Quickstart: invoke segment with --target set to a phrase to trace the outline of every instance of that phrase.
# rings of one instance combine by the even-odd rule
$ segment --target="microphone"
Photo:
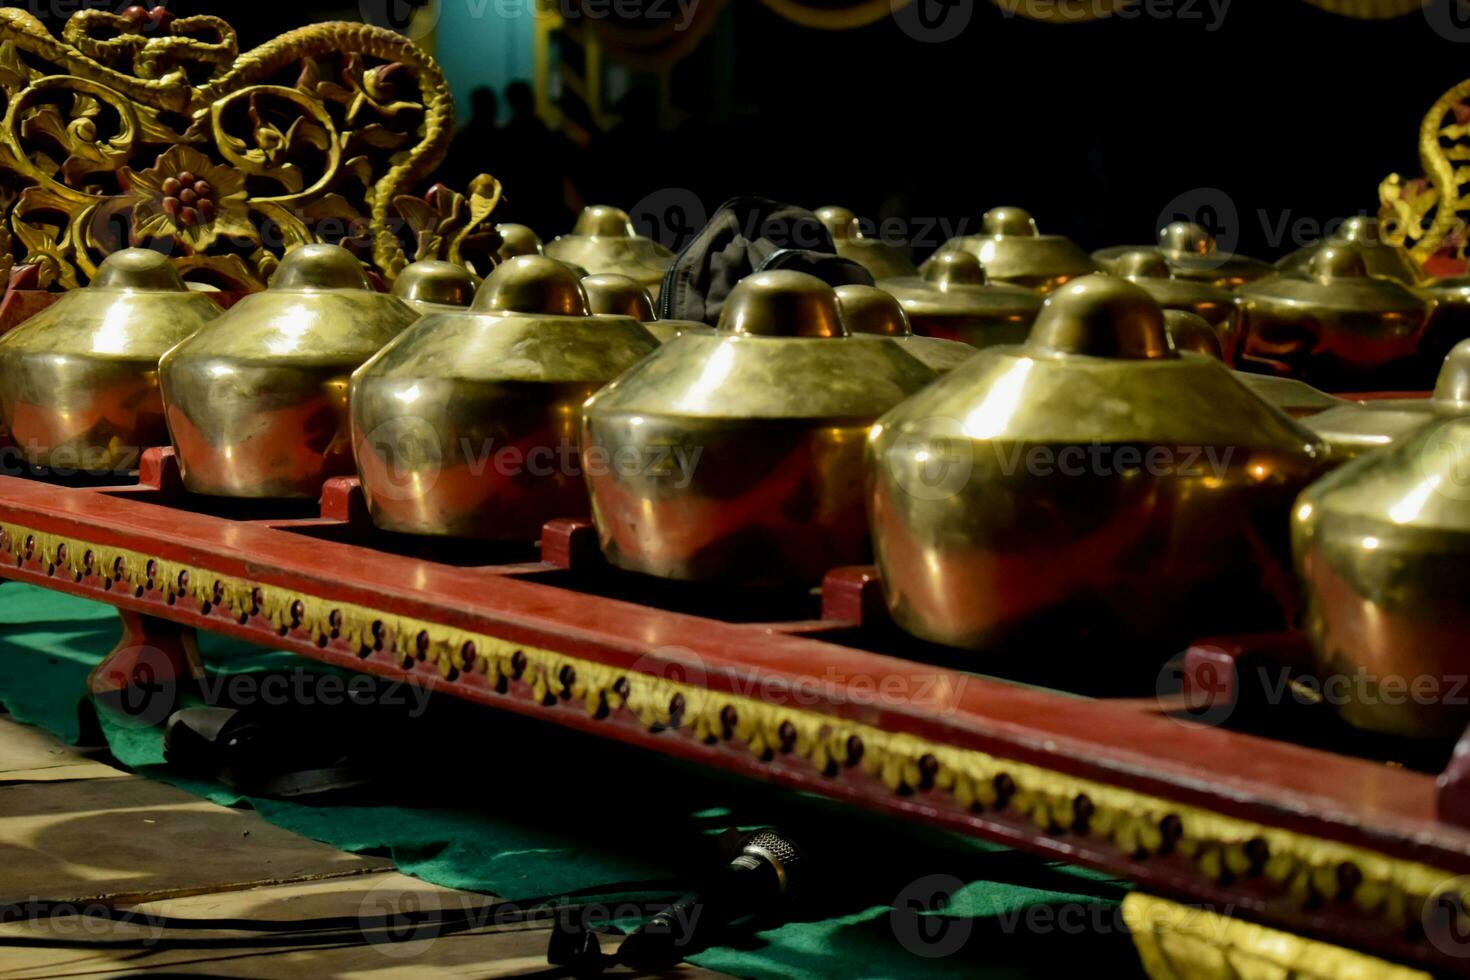
[[[731,926],[746,920],[767,919],[795,902],[801,890],[805,862],[799,847],[777,832],[767,830],[753,833],[740,840],[739,853],[700,890],[684,896],[633,931],[622,941],[616,960],[637,970],[654,971],[668,968],[704,948]]]

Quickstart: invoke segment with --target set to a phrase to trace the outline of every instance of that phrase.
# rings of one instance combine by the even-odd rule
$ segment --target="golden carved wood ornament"
[[[294,30],[242,55],[231,25],[215,16],[176,16],[161,6],[117,12],[89,8],[73,15],[58,40],[24,10],[0,8],[0,94],[5,102],[0,144],[0,200],[10,217],[0,230],[0,248],[16,263],[38,265],[45,284],[72,288],[86,283],[106,254],[129,245],[157,248],[172,254],[185,276],[231,289],[260,288],[286,249],[327,240],[349,246],[390,281],[409,260],[432,257],[490,266],[496,235],[486,221],[501,196],[498,182],[482,174],[465,195],[437,185],[421,196],[417,192],[442,160],[454,129],[451,95],[437,63],[410,41],[390,31],[354,23],[321,23]]]

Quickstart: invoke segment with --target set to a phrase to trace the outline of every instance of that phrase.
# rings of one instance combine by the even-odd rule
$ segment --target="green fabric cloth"
[[[369,793],[328,800],[289,801],[241,798],[219,784],[183,778],[163,766],[162,729],[100,717],[112,756],[128,767],[226,805],[253,807],[271,823],[349,851],[389,855],[404,872],[438,884],[521,899],[587,890],[608,895],[648,893],[647,882],[681,878],[706,858],[710,837],[736,827],[777,826],[846,860],[823,865],[815,878],[828,886],[808,897],[804,920],[754,935],[740,948],[712,949],[693,958],[699,965],[747,977],[882,977],[921,974],[1024,978],[1071,974],[1080,962],[1122,977],[1142,974],[1116,911],[1125,889],[1119,882],[986,844],[877,817],[826,800],[712,772],[541,722],[437,697],[423,715],[402,728],[409,761],[374,782]],[[85,675],[113,645],[119,632],[115,612],[107,606],[18,583],[0,584],[0,704],[17,720],[39,726],[72,743],[80,738]],[[221,678],[284,671],[333,672],[309,660],[212,636],[201,636],[201,651],[216,689]],[[940,909],[927,900],[936,881],[964,883]]]

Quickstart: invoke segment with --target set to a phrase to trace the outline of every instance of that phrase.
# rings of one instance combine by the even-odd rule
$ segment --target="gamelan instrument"
[[[977,351],[970,345],[940,338],[915,335],[902,305],[890,293],[876,287],[860,285],[844,285],[836,288],[840,313],[845,325],[854,338],[871,337],[887,338],[941,376],[968,360]]]
[[[1244,285],[1237,290],[1241,311],[1237,363],[1262,372],[1296,377],[1329,391],[1407,388],[1422,377],[1426,384],[1434,372],[1423,367],[1419,349],[1435,309],[1430,297],[1393,278],[1369,273],[1366,251],[1355,244],[1329,244],[1316,249],[1305,268],[1283,272]]]
[[[1071,282],[1051,295],[1026,344],[990,348],[878,421],[869,444],[871,517],[877,558],[893,619],[907,631],[941,644],[982,649],[1031,636],[1107,632],[1159,641],[1217,628],[1280,628],[1287,598],[1272,589],[1261,568],[1288,564],[1286,521],[1294,496],[1325,469],[1323,446],[1312,434],[1250,393],[1215,358],[1175,351],[1166,332],[1164,312],[1146,291],[1122,279],[1098,275]]]
[[[1120,253],[1112,260],[1110,272],[1138,284],[1165,309],[1191,313],[1211,324],[1216,334],[1215,347],[1226,360],[1232,360],[1238,338],[1238,308],[1236,298],[1231,291],[1208,281],[1177,275],[1161,251],[1133,250]]]
[[[105,258],[88,287],[65,292],[56,302],[0,338],[0,416],[9,435],[31,465],[85,472],[125,472],[136,468],[144,449],[168,441],[159,380],[159,360],[165,353],[219,316],[223,312],[209,293],[187,289],[174,264],[158,252],[126,248]]]
[[[1169,278],[1207,284],[1228,289],[1265,277],[1274,271],[1270,264],[1245,256],[1218,250],[1213,234],[1199,224],[1179,221],[1170,223],[1160,230],[1156,246],[1117,246],[1093,252],[1092,257],[1103,270],[1114,274],[1129,275],[1122,267],[1122,260],[1131,253],[1142,251],[1155,256],[1163,261]]]
[[[918,275],[917,267],[901,249],[880,238],[869,238],[862,233],[858,216],[849,209],[837,206],[825,206],[817,209],[816,215],[831,236],[838,255],[856,262],[868,270],[876,281]]]
[[[267,290],[248,296],[163,356],[159,369],[168,426],[185,487],[193,493],[229,497],[262,498],[319,497],[325,479],[353,472],[348,420],[348,386],[351,373],[420,316],[402,299],[374,290],[358,258],[340,246],[312,243],[285,255]]]
[[[955,341],[981,348],[997,344],[1020,343],[1027,336],[1042,306],[1043,299],[1036,291],[1020,286],[990,281],[978,258],[965,250],[953,249],[939,252],[926,262],[920,275],[880,280],[879,286],[899,300],[915,333],[923,336]]]
[[[353,446],[364,497],[375,525],[389,531],[459,537],[536,540],[547,520],[588,514],[587,494],[579,463],[580,409],[587,398],[657,347],[657,340],[633,316],[592,314],[583,284],[566,265],[546,257],[522,256],[502,264],[486,279],[470,308],[430,314],[392,341],[353,374],[350,391]]]
[[[939,254],[952,249],[965,250],[980,260],[990,280],[1024,286],[1046,294],[1076,277],[1098,271],[1097,263],[1079,246],[1065,236],[1042,234],[1030,213],[1020,208],[1007,206],[990,209],[982,218],[981,234],[953,238],[943,246]]]
[[[583,411],[583,452],[614,463],[587,470],[595,520],[605,555],[614,566],[666,578],[737,583],[817,583],[834,562],[863,562],[868,552],[862,469],[863,444],[873,420],[934,380],[935,373],[891,339],[850,336],[834,289],[807,273],[775,270],[746,277],[727,298],[715,335],[679,335],[588,401]]]
[[[9,108],[0,173],[15,191],[0,238],[10,282],[0,306],[0,483],[0,575],[117,605],[126,637],[92,679],[100,698],[136,683],[141,649],[170,691],[201,675],[193,631],[214,630],[352,670],[430,683],[435,690],[709,766],[1099,869],[1149,890],[1235,911],[1218,936],[1139,929],[1150,964],[1209,964],[1221,975],[1318,975],[1322,940],[1427,969],[1462,973],[1470,856],[1470,744],[1465,675],[1470,663],[1470,282],[1462,238],[1465,85],[1437,101],[1421,131],[1425,178],[1384,180],[1379,215],[1358,217],[1273,264],[1223,250],[1200,224],[1169,222],[1151,244],[1088,251],[1014,207],[998,207],[919,265],[840,206],[817,211],[837,253],[797,256],[877,281],[837,287],[793,269],[760,269],[773,242],[722,232],[699,246],[733,258],[669,280],[714,325],[656,318],[656,300],[674,257],[614,206],[592,206],[558,239],[495,220],[503,188],[486,173],[458,191],[433,181],[454,127],[449,88],[436,63],[406,38],[362,25],[313,25],[243,54],[222,19],[160,17],[149,34],[126,16],[83,10],[56,39],[29,13],[0,9],[0,85]],[[1338,949],[1348,976],[1398,976],[1399,965]]]
[[[576,265],[589,274],[613,273],[628,276],[644,286],[656,300],[664,274],[673,259],[672,253],[658,242],[637,233],[628,214],[614,207],[599,205],[585,208],[578,218],[571,233],[560,236],[544,246],[545,255]]]
[[[683,320],[663,320],[658,317],[652,295],[646,287],[628,276],[610,273],[584,276],[581,283],[588,296],[591,313],[629,316],[642,322],[646,330],[662,344],[683,332],[712,333],[714,329],[703,323]]]

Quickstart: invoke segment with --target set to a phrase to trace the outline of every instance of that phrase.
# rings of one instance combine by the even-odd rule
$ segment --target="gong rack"
[[[145,451],[136,478],[69,480],[0,475],[0,576],[108,603],[121,612],[124,638],[91,676],[92,693],[102,702],[147,682],[186,684],[202,672],[193,638],[199,629],[273,647],[342,668],[422,684],[437,692],[723,770],[1118,875],[1157,895],[1407,963],[1456,972],[1470,967],[1461,933],[1470,885],[1470,755],[1450,746],[1396,745],[1356,734],[1312,697],[1305,640],[1297,633],[1200,639],[1163,668],[1129,672],[1127,651],[1048,649],[987,658],[921,643],[891,625],[873,568],[834,568],[818,592],[748,592],[652,580],[606,566],[589,523],[553,520],[535,545],[449,542],[387,534],[372,527],[356,478],[332,479],[318,503],[219,501],[185,493],[170,448]],[[0,305],[0,320],[12,322],[48,301],[13,288]]]

